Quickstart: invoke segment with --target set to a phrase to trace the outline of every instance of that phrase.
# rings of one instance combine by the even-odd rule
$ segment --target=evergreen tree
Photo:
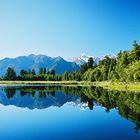
[[[88,68],[87,63],[83,64],[82,63],[80,70],[82,75],[83,74],[88,70]]]
[[[40,68],[39,70],[39,74],[45,74],[43,72],[43,68]]]
[[[93,68],[93,62],[94,62],[92,57],[91,56],[88,60],[87,65],[88,69],[91,68]]]
[[[55,75],[55,70],[54,69],[50,71],[51,76],[52,75]]]
[[[14,69],[10,67],[9,66],[4,77],[5,80],[16,80],[17,76],[16,77],[16,73]]]
[[[31,75],[36,75],[35,69],[32,69],[31,73],[33,74]]]
[[[46,74],[46,68],[40,68],[39,70],[39,74]]]
[[[46,74],[46,68],[43,68],[43,73]]]
[[[28,72],[27,71],[22,69],[20,72],[20,76],[22,77],[26,75]]]

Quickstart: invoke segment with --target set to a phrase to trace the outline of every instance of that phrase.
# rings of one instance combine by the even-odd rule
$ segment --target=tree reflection
[[[86,102],[87,100],[89,108],[92,109],[92,102],[100,105],[101,106],[105,107],[107,113],[108,112],[113,108],[117,108],[120,115],[125,118],[129,120],[130,120],[136,124],[135,131],[136,133],[139,130],[140,126],[140,93],[132,92],[125,91],[125,92],[114,91],[110,91],[102,88],[93,88],[89,87],[88,89],[84,89],[81,95],[81,100],[82,102]],[[90,106],[89,105],[89,99],[92,100]],[[85,95],[82,95],[83,94]]]
[[[4,90],[8,99],[14,98],[14,96],[16,93],[20,95],[21,97],[25,96],[29,96],[34,97],[37,95],[39,95],[38,97],[41,99],[46,98],[47,100],[47,96],[53,96],[55,97],[57,92],[61,92],[67,96],[64,97],[70,96],[72,97],[75,96],[81,97],[80,98],[81,103],[87,103],[90,110],[92,110],[94,109],[94,105],[99,105],[105,107],[106,112],[108,112],[112,109],[116,108],[121,116],[135,123],[136,124],[135,131],[136,132],[139,130],[140,126],[140,93],[132,92],[125,91],[125,92],[114,91],[110,91],[102,88],[92,87],[83,87],[77,86],[79,87],[73,86],[24,86],[20,87],[5,87]],[[64,103],[68,102],[67,101],[66,98]],[[63,100],[65,99],[60,99]]]
[[[8,99],[13,98],[16,92],[16,88],[12,87],[6,87],[4,88],[4,92],[5,92]]]
[[[93,106],[94,106],[93,100],[89,99],[91,100],[88,100],[88,106],[90,110],[93,110]]]
[[[39,97],[42,98],[46,98],[46,92],[44,91],[39,91]]]

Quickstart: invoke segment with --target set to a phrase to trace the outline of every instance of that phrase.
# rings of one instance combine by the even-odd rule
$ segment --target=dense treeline
[[[98,65],[91,68],[85,71],[83,75],[82,74],[82,78],[83,80],[94,81],[104,81],[108,80],[117,81],[127,82],[131,81],[132,82],[136,81],[140,82],[140,44],[138,44],[135,40],[133,44],[133,49],[130,51],[121,51],[118,53],[116,58],[111,58],[107,56],[101,61],[100,61]]]
[[[19,74],[17,75],[14,69],[9,67],[6,72],[4,76],[0,79],[5,80],[37,80],[56,81],[61,81],[63,80],[70,81],[74,80],[79,81],[83,80],[84,81],[104,81],[109,80],[114,81],[129,82],[140,82],[140,44],[139,44],[135,41],[134,41],[132,50],[130,51],[120,51],[117,55],[116,57],[112,58],[108,56],[106,56],[97,64],[95,64],[93,58],[89,58],[88,62],[82,65],[79,71],[71,72],[65,72],[65,73],[61,75],[57,75],[55,71],[55,70],[46,71],[46,68],[40,68],[38,74],[34,69],[30,70],[21,70]]]
[[[19,74],[20,75],[17,75],[15,70],[13,68],[9,67],[6,72],[5,75],[0,79],[5,80],[22,80],[24,81],[29,80],[34,81],[32,80],[36,80],[40,81],[38,80],[54,81],[59,81],[61,80],[61,76],[60,75],[56,75],[55,72],[55,70],[51,70],[47,72],[46,69],[47,68],[41,68],[39,69],[39,73],[36,73],[35,69],[30,70],[26,71],[28,70],[24,70],[22,69]]]
[[[117,55],[117,56],[112,58],[108,56],[106,56],[97,64],[95,64],[93,58],[89,58],[88,62],[82,65],[80,71],[76,72],[67,72],[64,74],[62,79],[67,80],[76,80],[81,81],[79,80],[88,81],[108,81],[106,80],[114,81],[129,82],[140,82],[140,44],[139,44],[135,41],[134,41],[132,50],[128,51],[120,51]]]

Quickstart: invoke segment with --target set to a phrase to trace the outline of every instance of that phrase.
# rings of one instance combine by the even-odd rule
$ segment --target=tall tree
[[[53,68],[50,72],[50,74],[55,75],[55,70]]]
[[[27,71],[22,69],[20,72],[20,76],[22,77],[26,75],[28,72]]]
[[[130,55],[131,57],[131,61],[140,60],[140,45],[135,41],[134,40],[133,46],[133,50],[132,50]]]
[[[43,68],[43,73],[46,74],[46,68]]]
[[[88,69],[87,63],[83,64],[82,64],[80,68],[81,74],[84,74]]]
[[[93,62],[94,62],[92,57],[91,56],[88,60],[87,65],[88,69],[91,68],[93,68]]]
[[[9,66],[4,77],[5,80],[16,80],[17,76],[16,77],[16,73],[14,69],[10,67]]]
[[[31,73],[33,74],[31,75],[36,75],[35,69],[32,69]]]
[[[39,74],[46,74],[46,68],[40,68],[39,70]]]
[[[40,68],[39,70],[39,74],[43,74],[43,68]]]

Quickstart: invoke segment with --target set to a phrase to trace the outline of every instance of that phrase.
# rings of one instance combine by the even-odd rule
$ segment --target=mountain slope
[[[46,68],[47,70],[54,69],[55,69],[57,74],[61,74],[65,72],[66,71],[74,71],[79,69],[80,67],[76,64],[73,62],[68,62],[62,58],[60,57],[54,57],[54,58],[44,55],[34,55],[32,54],[28,56],[22,56],[14,58],[7,58],[0,60],[0,76],[4,75],[8,67],[11,67],[15,69],[15,70],[19,75],[20,70],[22,69],[29,70],[27,69],[32,69],[34,68],[38,73],[39,69],[40,68]]]

